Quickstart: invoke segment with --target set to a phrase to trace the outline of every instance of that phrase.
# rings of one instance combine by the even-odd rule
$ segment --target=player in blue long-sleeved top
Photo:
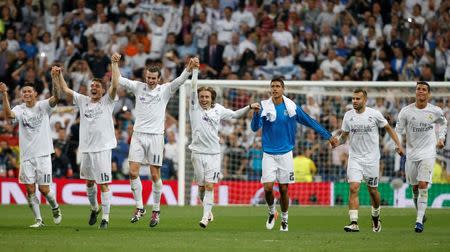
[[[279,182],[280,202],[282,217],[280,231],[288,231],[288,210],[289,204],[288,189],[288,185],[295,182],[293,168],[293,155],[292,151],[295,145],[295,139],[297,127],[297,122],[313,129],[325,139],[334,147],[338,145],[337,139],[307,114],[291,100],[283,95],[284,91],[284,82],[279,77],[271,80],[270,87],[272,96],[267,100],[261,101],[261,110],[253,113],[251,125],[252,130],[256,132],[262,127],[262,146],[263,150],[262,173],[261,182],[264,184],[265,196],[266,201],[269,207],[269,213],[266,225],[266,229],[272,229],[274,225],[278,215],[275,209],[273,191],[274,182]]]

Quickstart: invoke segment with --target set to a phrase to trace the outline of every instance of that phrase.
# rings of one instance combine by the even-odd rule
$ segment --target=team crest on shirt
[[[427,118],[429,121],[433,121],[433,115],[432,114],[428,114]]]
[[[284,110],[284,115],[287,116],[288,116],[288,111],[286,110]]]

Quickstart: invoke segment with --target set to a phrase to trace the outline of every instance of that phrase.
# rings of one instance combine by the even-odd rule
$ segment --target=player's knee
[[[264,190],[265,194],[272,194],[273,192],[273,188],[271,187],[266,187],[265,185]]]
[[[36,192],[36,188],[34,184],[29,184],[31,185],[26,185],[26,190],[28,195],[34,194]]]
[[[205,185],[205,189],[208,191],[212,191],[214,188],[214,184],[210,183],[208,183]]]
[[[351,184],[350,187],[350,193],[354,194],[359,192],[360,187],[359,184]]]
[[[378,193],[378,188],[376,187],[368,187],[368,190],[371,195],[374,196]]]
[[[287,194],[288,190],[288,187],[286,186],[280,186],[279,188],[280,194],[285,195],[283,194]]]
[[[50,190],[49,186],[39,186],[39,190],[43,195],[47,195],[48,194]]]
[[[417,190],[422,189],[427,189],[428,187],[428,183],[423,181],[419,181],[418,187]]]
[[[89,187],[93,187],[95,185],[94,181],[88,180],[86,182],[86,186]]]
[[[100,184],[100,190],[103,192],[108,192],[109,191],[109,187],[108,184]]]
[[[129,172],[129,177],[132,179],[137,179],[139,175],[139,170],[137,169],[131,169],[131,166]]]
[[[153,182],[158,182],[156,181],[160,180],[160,178],[159,174],[152,174],[151,177]]]

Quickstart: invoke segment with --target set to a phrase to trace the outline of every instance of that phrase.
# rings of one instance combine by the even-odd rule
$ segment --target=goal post
[[[368,92],[368,106],[383,109],[382,113],[389,118],[390,124],[394,123],[401,108],[414,101],[416,82],[367,82],[345,81],[285,81],[285,94],[300,106],[306,106],[305,111],[331,131],[340,128],[343,115],[351,106],[352,90],[357,87],[365,88]],[[215,190],[215,203],[221,205],[246,204],[257,204],[262,203],[261,185],[256,170],[260,168],[256,156],[261,152],[257,150],[260,137],[247,129],[251,117],[250,113],[245,119],[233,121],[224,125],[224,132],[221,132],[222,144],[222,166],[224,177]],[[317,170],[312,183],[300,182],[290,186],[291,203],[303,205],[307,204],[338,205],[348,203],[348,187],[345,179],[345,154],[348,150],[339,150],[340,156],[330,149],[325,150],[326,143],[305,127],[298,126],[297,144],[294,154],[309,147],[313,152],[309,158],[315,162]],[[190,152],[187,147],[191,141],[191,137],[188,106],[190,91],[190,79],[180,89],[178,99],[178,172],[178,206],[198,204],[196,187],[193,183],[193,170],[190,158]],[[270,80],[204,80],[198,80],[198,86],[212,86],[217,92],[216,101],[228,108],[235,110],[251,102],[258,102],[269,97],[269,89]],[[411,195],[403,183],[398,187],[398,179],[401,175],[400,157],[386,150],[391,143],[384,133],[380,140],[382,157],[380,168],[381,194],[386,195],[384,204],[395,206],[412,206]],[[431,103],[443,107],[448,116],[450,105],[450,82],[430,82],[432,96]],[[436,200],[442,199],[441,206],[450,206],[450,187],[446,183],[440,184],[432,184]],[[450,142],[447,137],[445,150],[438,152],[438,162],[444,173],[450,174]],[[367,204],[368,197],[362,196],[362,205]],[[240,146],[232,146],[237,140]],[[428,204],[433,205],[433,196]],[[312,110],[318,107],[319,111]]]

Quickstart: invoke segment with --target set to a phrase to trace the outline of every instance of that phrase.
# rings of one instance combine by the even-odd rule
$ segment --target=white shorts
[[[220,174],[220,154],[207,154],[191,153],[191,160],[194,168],[195,180],[199,186],[203,186],[207,183],[218,183],[219,178]]]
[[[405,174],[407,183],[411,185],[416,185],[421,181],[428,182],[429,184],[432,180],[432,175],[434,167],[435,162],[435,158],[431,158],[429,159],[425,159],[417,161],[412,161],[406,160]]]
[[[50,155],[45,155],[47,156],[43,156],[29,159],[30,160],[22,161],[20,164],[19,179],[19,183],[24,184],[50,185],[52,182],[52,164]]]
[[[91,180],[95,180],[96,184],[103,184],[110,183],[112,179],[111,168],[111,156],[112,150],[104,150],[106,151],[95,152],[91,152],[81,153],[80,176],[81,179]]]
[[[290,152],[283,154],[277,155],[269,154],[264,152],[262,162],[262,172],[261,183],[277,182],[281,184],[287,184],[294,183],[295,181],[293,165],[293,154],[291,150]]]
[[[128,161],[137,162],[137,163],[146,164],[162,167],[164,144],[164,135],[142,133],[138,132],[134,132],[132,136],[129,153]]]
[[[347,172],[347,178],[349,183],[354,182],[361,183],[362,179],[363,180],[367,183],[367,186],[372,187],[378,187],[379,177],[379,162],[375,163],[376,164],[371,164],[359,161],[353,159],[349,159],[348,161]]]

